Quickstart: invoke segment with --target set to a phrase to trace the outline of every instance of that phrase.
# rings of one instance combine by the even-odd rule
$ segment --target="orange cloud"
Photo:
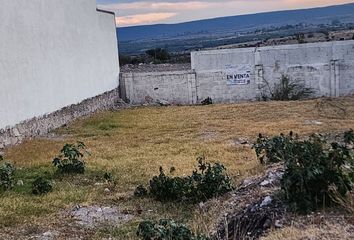
[[[174,2],[176,3],[168,2],[157,2],[145,1],[143,2],[121,3],[113,4],[109,4],[105,6],[106,8],[117,9],[121,11],[128,10],[147,10],[162,11],[166,10],[170,11],[179,10],[192,10],[206,8],[211,4],[207,2],[196,1],[186,2]]]
[[[174,16],[178,14],[174,13],[171,13],[165,12],[167,13],[153,13],[141,14],[126,16],[120,17],[116,17],[116,21],[118,25],[122,26],[123,25],[125,26],[132,25],[149,24],[158,22],[164,20],[165,20]]]

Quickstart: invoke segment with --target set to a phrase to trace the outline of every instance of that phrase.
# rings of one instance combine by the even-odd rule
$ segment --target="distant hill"
[[[233,31],[238,32],[250,30],[257,28],[271,26],[280,26],[290,24],[306,23],[317,24],[325,24],[337,19],[343,22],[354,22],[354,3],[341,5],[308,9],[282,11],[263,13],[235,16],[218,18],[175,24],[164,24],[127,27],[118,28],[119,41],[132,41],[159,38],[165,38],[167,39],[175,37],[187,36],[189,38],[197,36],[207,35]]]

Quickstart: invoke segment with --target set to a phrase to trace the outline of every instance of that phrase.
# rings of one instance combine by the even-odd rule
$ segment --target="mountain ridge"
[[[249,29],[264,27],[268,25],[275,26],[280,26],[289,24],[304,23],[318,24],[331,22],[329,21],[336,19],[343,21],[347,20],[352,21],[354,18],[354,3],[347,3],[349,4],[336,5],[304,9],[286,10],[240,15],[214,18],[198,20],[180,23],[166,24],[145,25],[128,27],[118,27],[117,29],[120,41],[129,41],[159,38],[169,38],[186,35],[193,36],[207,34],[214,34],[215,32],[226,31],[245,31]]]

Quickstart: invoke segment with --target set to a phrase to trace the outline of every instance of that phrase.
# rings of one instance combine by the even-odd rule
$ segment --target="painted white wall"
[[[56,111],[66,106],[78,103],[85,99],[92,97],[113,89],[118,86],[119,79],[119,69],[115,19],[114,15],[96,11],[96,0],[2,0],[0,10],[0,129],[8,126],[12,126],[22,121]]]

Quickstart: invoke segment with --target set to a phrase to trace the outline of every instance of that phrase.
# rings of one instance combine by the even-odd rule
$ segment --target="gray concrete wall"
[[[294,81],[301,82],[315,90],[315,96],[342,96],[354,93],[354,41],[342,41],[340,42],[333,42],[253,48],[216,50],[192,52],[191,57],[192,67],[191,71],[155,73],[123,73],[121,79],[121,87],[123,95],[134,104],[140,104],[148,102],[153,102],[159,99],[167,101],[173,104],[192,104],[199,103],[208,97],[212,98],[214,102],[228,103],[258,99],[262,93],[268,93],[266,84],[272,87],[285,75]]]
[[[121,73],[120,82],[121,95],[124,100],[132,104],[138,104],[162,102],[167,102],[171,104],[196,104],[196,89],[195,74],[190,71],[171,71],[169,72],[161,72],[139,73]]]
[[[192,69],[196,72],[196,76],[198,89],[198,98],[203,99],[208,95],[213,98],[217,102],[232,102],[240,100],[256,100],[260,95],[260,89],[266,82],[271,86],[280,80],[282,75],[287,75],[293,80],[304,83],[316,91],[316,96],[340,96],[354,94],[354,41],[342,41],[340,42],[333,42],[293,45],[240,49],[232,49],[205,51],[193,52],[191,57]],[[226,79],[229,72],[237,73],[242,66],[251,70],[249,84],[232,85],[228,84]]]
[[[18,124],[23,121],[50,113],[72,104],[76,104],[84,100],[114,89],[118,87],[119,67],[116,34],[115,15],[96,11],[96,0],[2,0],[0,10],[0,129]]]

